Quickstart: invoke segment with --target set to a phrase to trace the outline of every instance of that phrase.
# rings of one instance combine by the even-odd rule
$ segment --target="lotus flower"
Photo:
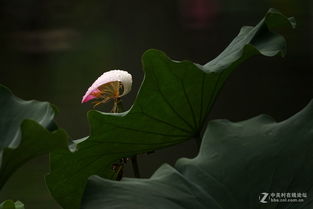
[[[112,100],[114,101],[114,105],[116,105],[119,100],[119,98],[125,95],[130,92],[132,84],[132,76],[128,72],[121,70],[112,70],[102,74],[89,88],[83,97],[81,103],[83,103],[96,99],[95,106],[96,106],[102,103],[106,103]]]

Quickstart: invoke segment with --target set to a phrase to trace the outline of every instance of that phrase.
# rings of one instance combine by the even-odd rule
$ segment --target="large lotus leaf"
[[[25,101],[13,95],[7,87],[0,85],[0,115],[1,113],[0,122],[0,134],[1,132],[0,149],[8,147],[12,148],[16,148],[19,144],[21,140],[21,133],[20,126],[23,120],[27,118],[36,121],[44,127],[48,127],[52,123],[55,113],[53,109],[48,102],[39,102],[34,100],[30,101]]]
[[[179,159],[174,167],[165,164],[157,170],[150,179],[125,178],[120,181],[114,181],[94,176],[90,178],[83,200],[82,209],[102,209],[106,208],[115,209],[226,209],[256,209],[260,208],[283,209],[311,209],[313,205],[313,117],[313,100],[308,106],[292,117],[282,122],[276,122],[268,116],[263,115],[244,121],[235,123],[225,120],[217,120],[209,122],[203,138],[199,155],[193,159]],[[304,202],[285,202],[277,203],[271,201],[269,195],[261,204],[259,197],[263,198],[264,192],[269,194],[273,193],[296,194],[300,193],[302,195],[299,199],[303,198]],[[298,199],[290,195],[290,199]]]
[[[271,31],[272,28],[293,26],[293,19],[288,19],[275,10],[270,10],[256,27],[243,27],[239,34],[223,52],[217,58],[203,66],[187,61],[182,62],[171,60],[162,52],[155,50],[149,50],[143,54],[142,60],[145,76],[144,80],[133,106],[129,111],[118,114],[103,113],[98,111],[90,111],[88,115],[91,129],[91,134],[89,138],[78,144],[76,152],[72,153],[66,150],[53,153],[51,157],[51,172],[46,178],[50,191],[57,201],[66,209],[78,209],[88,176],[96,174],[109,179],[114,179],[116,175],[112,172],[112,164],[121,158],[158,149],[180,143],[194,137],[199,138],[207,116],[217,95],[225,80],[235,67],[246,59],[257,54],[272,56],[285,53],[285,41],[283,37]]]
[[[11,200],[7,200],[5,201],[0,204],[0,209],[25,209],[24,204],[22,202],[18,201],[14,202]]]
[[[64,131],[59,130],[52,132],[46,130],[53,124],[54,110],[49,103],[36,101],[25,101],[16,97],[5,87],[0,85],[0,150],[1,154],[0,161],[0,188],[2,187],[13,172],[19,167],[27,161],[37,156],[45,154],[57,148],[67,148],[67,136]]]

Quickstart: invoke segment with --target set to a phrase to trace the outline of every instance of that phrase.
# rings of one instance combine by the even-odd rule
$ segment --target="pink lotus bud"
[[[132,76],[128,72],[121,70],[112,70],[102,74],[91,86],[85,94],[81,102],[82,103],[88,102],[90,100],[94,99],[98,99],[102,100],[95,105],[97,105],[101,103],[105,103],[111,100],[112,99],[117,99],[125,95],[130,92],[132,84]]]

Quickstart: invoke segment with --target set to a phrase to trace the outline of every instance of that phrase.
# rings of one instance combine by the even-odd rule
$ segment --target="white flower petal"
[[[112,70],[102,74],[89,88],[82,100],[82,104],[83,103],[95,98],[93,95],[90,95],[95,91],[97,91],[98,87],[99,87],[104,84],[112,82],[117,81],[121,82],[123,86],[123,93],[120,95],[123,96],[130,92],[132,84],[132,76],[127,71],[119,70]]]

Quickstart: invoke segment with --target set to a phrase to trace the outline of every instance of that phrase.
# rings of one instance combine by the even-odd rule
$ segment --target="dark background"
[[[225,118],[235,121],[243,120],[265,112],[279,121],[287,118],[305,106],[313,96],[313,42],[313,2],[309,0],[265,0],[261,1],[241,0],[160,0],[156,1],[142,0],[125,1],[115,0],[92,1],[62,0],[47,1],[35,0],[15,0],[7,1],[1,0],[0,5],[0,83],[6,85],[18,96],[26,100],[33,99],[48,101],[58,106],[60,111],[56,119],[60,127],[65,128],[74,140],[88,135],[89,129],[85,113],[92,108],[91,104],[80,104],[81,99],[90,84],[105,71],[116,69],[128,70],[133,76],[134,83],[132,92],[123,99],[128,109],[133,102],[143,77],[140,58],[144,51],[150,48],[162,49],[172,58],[176,60],[186,59],[203,64],[217,56],[237,34],[242,25],[255,25],[271,7],[277,8],[287,16],[295,16],[297,20],[297,29],[287,32],[288,53],[284,60],[280,57],[268,58],[260,56],[252,58],[239,67],[227,81],[210,115],[210,119]],[[48,157],[44,156],[28,163],[15,174],[0,193],[0,201],[6,199],[18,199],[24,202],[27,208],[36,209],[55,209],[59,208],[49,195],[42,176],[48,172]],[[165,162],[172,164],[181,156],[192,157],[197,153],[193,140],[183,144],[159,151],[148,156],[140,156],[139,162],[142,176],[149,177],[158,166]],[[125,174],[132,176],[129,164]]]

